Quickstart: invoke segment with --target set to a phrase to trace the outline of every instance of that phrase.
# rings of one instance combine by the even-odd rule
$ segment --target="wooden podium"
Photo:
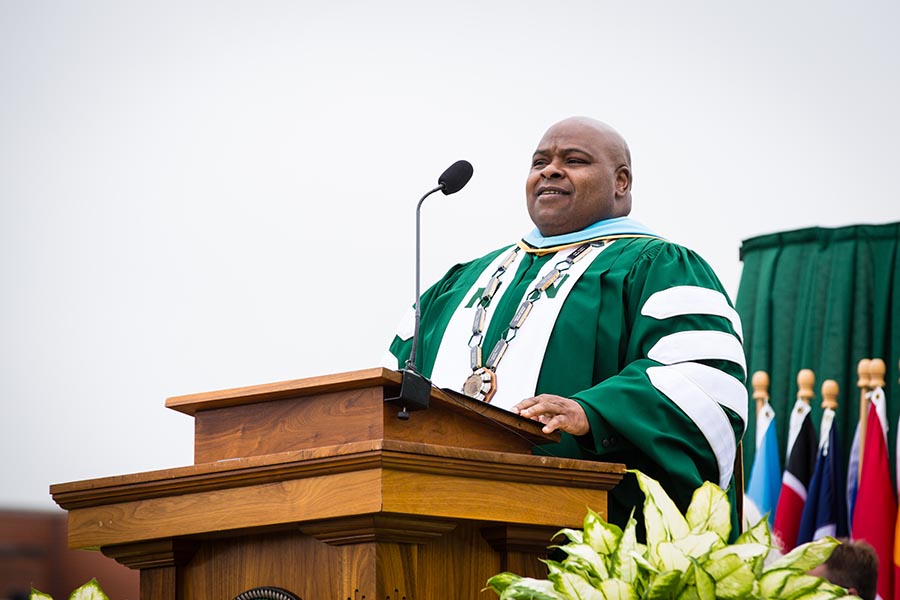
[[[412,412],[408,421],[397,418],[398,409],[384,401],[397,393],[402,378],[398,372],[380,368],[168,399],[166,406],[195,417],[194,466],[53,485],[50,491],[55,501],[68,512],[69,547],[95,549],[140,572],[141,600],[232,600],[238,598],[321,600],[408,600],[493,598],[493,592],[481,592],[488,577],[505,570],[545,578],[544,557],[553,534],[563,527],[580,528],[587,508],[606,514],[606,492],[624,476],[624,465],[531,455],[532,446],[553,440],[536,423],[458,394],[433,389],[429,409]]]

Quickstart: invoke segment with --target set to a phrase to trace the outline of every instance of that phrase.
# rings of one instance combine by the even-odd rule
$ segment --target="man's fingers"
[[[543,425],[542,432],[549,433],[559,430],[578,435],[586,433],[590,428],[583,410],[577,403],[567,398],[547,394],[543,394],[522,401],[512,408],[522,416],[539,422]]]
[[[561,416],[557,415],[551,419],[548,419],[545,423],[545,425],[542,429],[543,433],[548,434],[558,429],[562,429],[562,422],[563,420]]]
[[[543,395],[526,399],[515,406],[519,410],[519,414],[528,418],[537,419],[543,422],[542,417],[550,418],[563,412],[565,407],[559,403],[553,401],[553,396]]]
[[[539,400],[535,397],[531,397],[523,400],[511,408],[513,411],[522,414],[523,411],[529,408],[534,406]]]

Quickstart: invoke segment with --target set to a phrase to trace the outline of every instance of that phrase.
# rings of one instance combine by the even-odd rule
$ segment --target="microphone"
[[[459,160],[445,170],[443,174],[439,177],[438,182],[442,190],[443,194],[448,195],[453,194],[459,191],[466,185],[473,175],[473,166],[467,160]]]
[[[421,239],[420,226],[420,213],[421,205],[427,197],[439,190],[448,195],[458,192],[468,183],[473,174],[473,166],[467,160],[459,160],[446,169],[438,179],[438,186],[427,192],[419,201],[416,208],[415,314],[413,340],[409,357],[406,362],[406,368],[402,370],[401,388],[399,397],[384,400],[401,408],[397,418],[405,420],[409,418],[409,410],[418,410],[427,409],[429,405],[431,382],[416,370],[415,361],[418,344],[421,315],[420,308],[420,243]]]

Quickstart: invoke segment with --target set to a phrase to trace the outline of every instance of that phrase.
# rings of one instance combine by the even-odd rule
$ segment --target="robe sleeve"
[[[678,245],[662,242],[648,246],[625,276],[622,287],[623,303],[620,372],[572,396],[584,408],[591,426],[590,432],[577,440],[583,451],[598,460],[624,463],[659,480],[682,510],[688,505],[693,491],[707,479],[727,489],[731,481],[738,442],[744,433],[747,409],[746,377],[740,320],[716,275],[701,257]]]

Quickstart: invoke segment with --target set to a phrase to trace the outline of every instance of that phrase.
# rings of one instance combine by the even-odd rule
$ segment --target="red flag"
[[[784,552],[792,550],[796,545],[803,511],[807,496],[807,490],[811,480],[818,452],[818,439],[810,418],[810,405],[798,398],[792,411],[791,420],[791,427],[796,433],[792,444],[789,435],[789,454],[786,467],[782,478],[782,485],[775,513],[774,530]]]
[[[872,392],[868,412],[861,473],[852,528],[852,539],[864,540],[873,546],[883,567],[878,569],[878,594],[884,599],[893,598],[894,554],[894,528],[889,525],[895,521],[897,514],[897,503],[891,480],[887,448],[887,424],[884,391],[878,387]]]
[[[898,511],[895,525],[894,536],[893,564],[894,584],[894,600],[900,600],[900,506],[898,506]],[[897,431],[897,439],[898,459],[895,463],[896,467],[897,483],[900,487],[900,420],[898,420]],[[900,494],[900,488],[897,493]]]

